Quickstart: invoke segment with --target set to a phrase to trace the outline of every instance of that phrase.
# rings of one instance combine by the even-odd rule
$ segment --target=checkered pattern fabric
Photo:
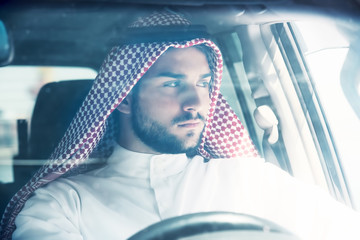
[[[204,132],[198,152],[207,159],[213,158],[250,157],[259,156],[247,132],[223,97],[219,92],[221,83],[223,62],[220,50],[212,41],[207,39],[198,38],[193,40],[178,42],[164,42],[142,43],[113,48],[105,60],[90,91],[69,127],[60,143],[49,160],[21,190],[12,198],[5,212],[1,222],[1,239],[10,239],[15,226],[14,221],[26,201],[36,189],[60,177],[84,163],[96,147],[96,152],[111,152],[111,147],[109,143],[115,130],[109,128],[110,124],[107,120],[112,113],[146,72],[168,48],[185,48],[201,44],[208,46],[212,50],[213,80],[211,95],[211,104]],[[190,23],[178,15],[170,12],[162,13],[156,13],[135,23],[130,27],[137,27],[179,24],[187,25]],[[98,145],[103,146],[100,150]]]
[[[166,26],[187,25],[191,25],[190,21],[184,18],[180,15],[176,13],[174,13],[170,11],[164,11],[162,12],[155,12],[152,14],[148,16],[143,18],[139,18],[137,21],[130,25],[129,26],[130,28],[134,28],[162,26]]]

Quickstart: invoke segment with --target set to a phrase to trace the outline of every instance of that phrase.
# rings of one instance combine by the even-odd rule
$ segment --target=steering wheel
[[[285,229],[276,224],[261,218],[249,215],[229,212],[205,212],[201,213],[195,213],[167,219],[152,225],[140,231],[127,240],[169,240],[180,239],[184,240],[215,239],[219,240],[224,239],[228,240],[233,239],[250,240],[248,239],[299,240],[297,237]]]

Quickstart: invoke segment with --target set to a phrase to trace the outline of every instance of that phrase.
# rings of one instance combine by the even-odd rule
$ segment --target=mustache
[[[173,119],[172,122],[173,125],[186,121],[191,120],[198,120],[198,119],[204,122],[205,122],[205,118],[202,114],[198,113],[197,112],[194,116],[192,113],[188,112],[186,112],[186,113],[179,116]]]

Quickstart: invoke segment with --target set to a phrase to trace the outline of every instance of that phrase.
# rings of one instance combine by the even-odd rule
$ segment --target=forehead
[[[205,53],[201,50],[196,47],[190,47],[186,48],[170,48],[161,56],[159,58],[152,66],[144,76],[151,76],[160,72],[166,71],[170,72],[187,74],[192,72],[201,74],[205,74],[210,72],[209,62],[208,61]]]

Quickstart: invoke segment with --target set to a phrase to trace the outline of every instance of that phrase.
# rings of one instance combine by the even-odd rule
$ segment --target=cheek
[[[151,95],[139,97],[141,98],[140,99],[143,111],[147,112],[148,114],[155,115],[159,115],[156,117],[160,117],[164,118],[164,116],[169,115],[170,115],[179,111],[180,106],[179,104],[174,97],[167,97],[163,95],[159,94],[149,94]]]
[[[203,93],[200,96],[202,106],[204,109],[208,109],[210,107],[210,103],[211,101],[209,96],[209,92],[207,91]]]

